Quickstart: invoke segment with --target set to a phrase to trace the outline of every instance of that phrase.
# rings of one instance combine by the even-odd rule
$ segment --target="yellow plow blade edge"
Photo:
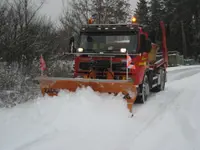
[[[132,112],[132,107],[136,99],[137,94],[137,90],[135,84],[134,86],[133,82],[125,80],[111,80],[97,79],[93,79],[73,78],[68,78],[50,77],[39,77],[35,79],[39,81],[42,94],[47,94],[50,96],[55,96],[58,94],[59,90],[68,90],[72,92],[75,92],[77,88],[88,87],[92,88],[95,91],[102,93],[122,93],[127,101],[127,106],[130,112]]]

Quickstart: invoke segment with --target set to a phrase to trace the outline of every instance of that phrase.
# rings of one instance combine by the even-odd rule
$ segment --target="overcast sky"
[[[46,15],[47,17],[51,17],[53,21],[57,21],[60,14],[62,13],[63,5],[67,6],[67,1],[69,0],[45,0],[45,4],[42,9],[41,12],[41,13]],[[136,8],[135,7],[137,0],[130,0],[132,7],[132,8]],[[39,2],[42,0],[35,0]]]

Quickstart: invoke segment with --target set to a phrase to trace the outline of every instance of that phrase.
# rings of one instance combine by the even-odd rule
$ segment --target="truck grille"
[[[114,72],[125,72],[126,70],[126,63],[113,63],[112,68]]]
[[[81,62],[79,65],[79,69],[82,70],[90,70],[90,67],[93,65],[89,62]]]
[[[88,70],[93,67],[96,71],[104,70],[105,69],[110,68],[110,61],[105,61],[106,60],[102,61],[88,62],[80,62],[79,66],[79,70],[85,71]],[[126,70],[126,63],[124,62],[114,62],[112,65],[112,71],[117,72],[125,72]]]

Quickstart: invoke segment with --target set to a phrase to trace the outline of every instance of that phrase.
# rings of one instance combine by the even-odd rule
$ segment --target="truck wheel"
[[[165,90],[166,76],[166,72],[163,70],[162,69],[161,80],[160,91],[164,91]]]
[[[150,89],[148,76],[146,75],[145,74],[143,81],[143,83],[139,86],[140,94],[137,99],[138,102],[141,103],[145,103],[146,102],[148,97],[150,93]]]
[[[156,86],[158,87],[153,88],[153,92],[157,92],[164,91],[165,87],[166,77],[166,72],[162,69],[161,68],[160,75],[161,80],[160,83],[161,81],[160,85]]]

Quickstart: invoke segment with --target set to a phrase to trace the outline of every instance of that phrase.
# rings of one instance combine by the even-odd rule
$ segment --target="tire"
[[[161,69],[160,72],[161,84],[152,89],[153,92],[157,92],[164,91],[165,90],[166,76],[166,71],[163,69]]]
[[[150,87],[149,80],[147,75],[145,75],[143,81],[143,82],[139,87],[140,94],[137,98],[137,102],[141,103],[145,103],[146,102],[148,97],[150,93]]]

